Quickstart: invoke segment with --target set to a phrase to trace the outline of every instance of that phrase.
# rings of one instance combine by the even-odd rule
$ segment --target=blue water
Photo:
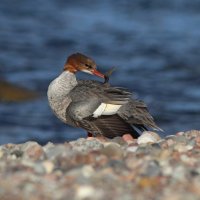
[[[37,91],[42,94],[42,98],[24,103],[0,103],[0,144],[10,142],[17,143],[32,139],[42,143],[49,141],[60,142],[85,136],[87,134],[81,129],[71,128],[61,123],[52,113],[48,106],[46,92],[49,82],[59,74],[67,56],[74,52],[81,52],[91,57],[97,62],[100,71],[104,72],[114,66],[118,67],[111,79],[112,84],[126,87],[135,92],[138,97],[146,102],[158,125],[165,130],[164,134],[173,134],[179,131],[200,128],[200,87],[200,2],[195,0],[170,0],[166,2],[160,1],[141,0],[129,1],[123,0],[119,1],[109,0],[94,1],[88,0],[84,1],[78,0],[74,1],[58,0],[19,0],[1,1],[0,8],[0,77],[17,84]],[[84,78],[94,78],[89,75],[85,76],[79,75]]]

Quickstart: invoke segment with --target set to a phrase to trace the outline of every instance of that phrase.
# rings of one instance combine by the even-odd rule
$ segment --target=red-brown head
[[[64,70],[72,72],[73,73],[77,73],[75,72],[80,71],[91,74],[98,76],[102,78],[104,78],[104,75],[98,71],[97,71],[96,67],[96,63],[90,58],[80,53],[76,53],[71,55],[70,55],[67,60],[64,66]]]

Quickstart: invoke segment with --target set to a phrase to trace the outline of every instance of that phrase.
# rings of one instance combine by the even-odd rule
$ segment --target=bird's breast
[[[61,75],[51,82],[48,88],[48,92],[47,93],[49,104],[51,108],[54,113],[59,119],[65,123],[68,123],[66,117],[66,110],[72,100],[71,99],[69,96],[70,91],[77,85],[77,81],[76,80],[75,75],[69,72],[63,72]]]

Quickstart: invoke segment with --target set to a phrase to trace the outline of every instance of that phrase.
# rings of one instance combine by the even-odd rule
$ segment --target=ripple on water
[[[92,4],[88,1],[57,1],[37,0],[35,1],[21,1],[17,9],[8,2],[3,2],[0,6],[1,10],[0,17],[1,30],[0,35],[0,68],[1,76],[12,82],[22,86],[39,91],[44,96],[41,100],[18,104],[0,104],[0,143],[11,142],[17,142],[34,138],[40,141],[59,141],[84,135],[84,131],[67,127],[54,117],[47,104],[46,93],[49,82],[61,72],[66,56],[73,52],[80,51],[93,57],[103,72],[114,65],[118,68],[111,78],[113,84],[127,87],[131,90],[136,92],[136,95],[147,103],[158,124],[169,133],[173,133],[179,130],[199,129],[199,113],[200,91],[198,87],[200,71],[199,69],[200,59],[199,55],[200,29],[199,23],[200,19],[199,9],[200,5],[199,1],[171,0],[165,2],[154,1],[148,4],[143,1],[125,1],[103,0]]]

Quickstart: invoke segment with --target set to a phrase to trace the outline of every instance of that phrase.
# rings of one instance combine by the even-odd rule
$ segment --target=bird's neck
[[[59,98],[59,97],[63,98],[64,96],[66,97],[71,90],[77,85],[77,81],[74,73],[67,71],[65,71],[61,73],[57,78],[53,80],[49,86],[48,91],[48,97],[53,96]]]

